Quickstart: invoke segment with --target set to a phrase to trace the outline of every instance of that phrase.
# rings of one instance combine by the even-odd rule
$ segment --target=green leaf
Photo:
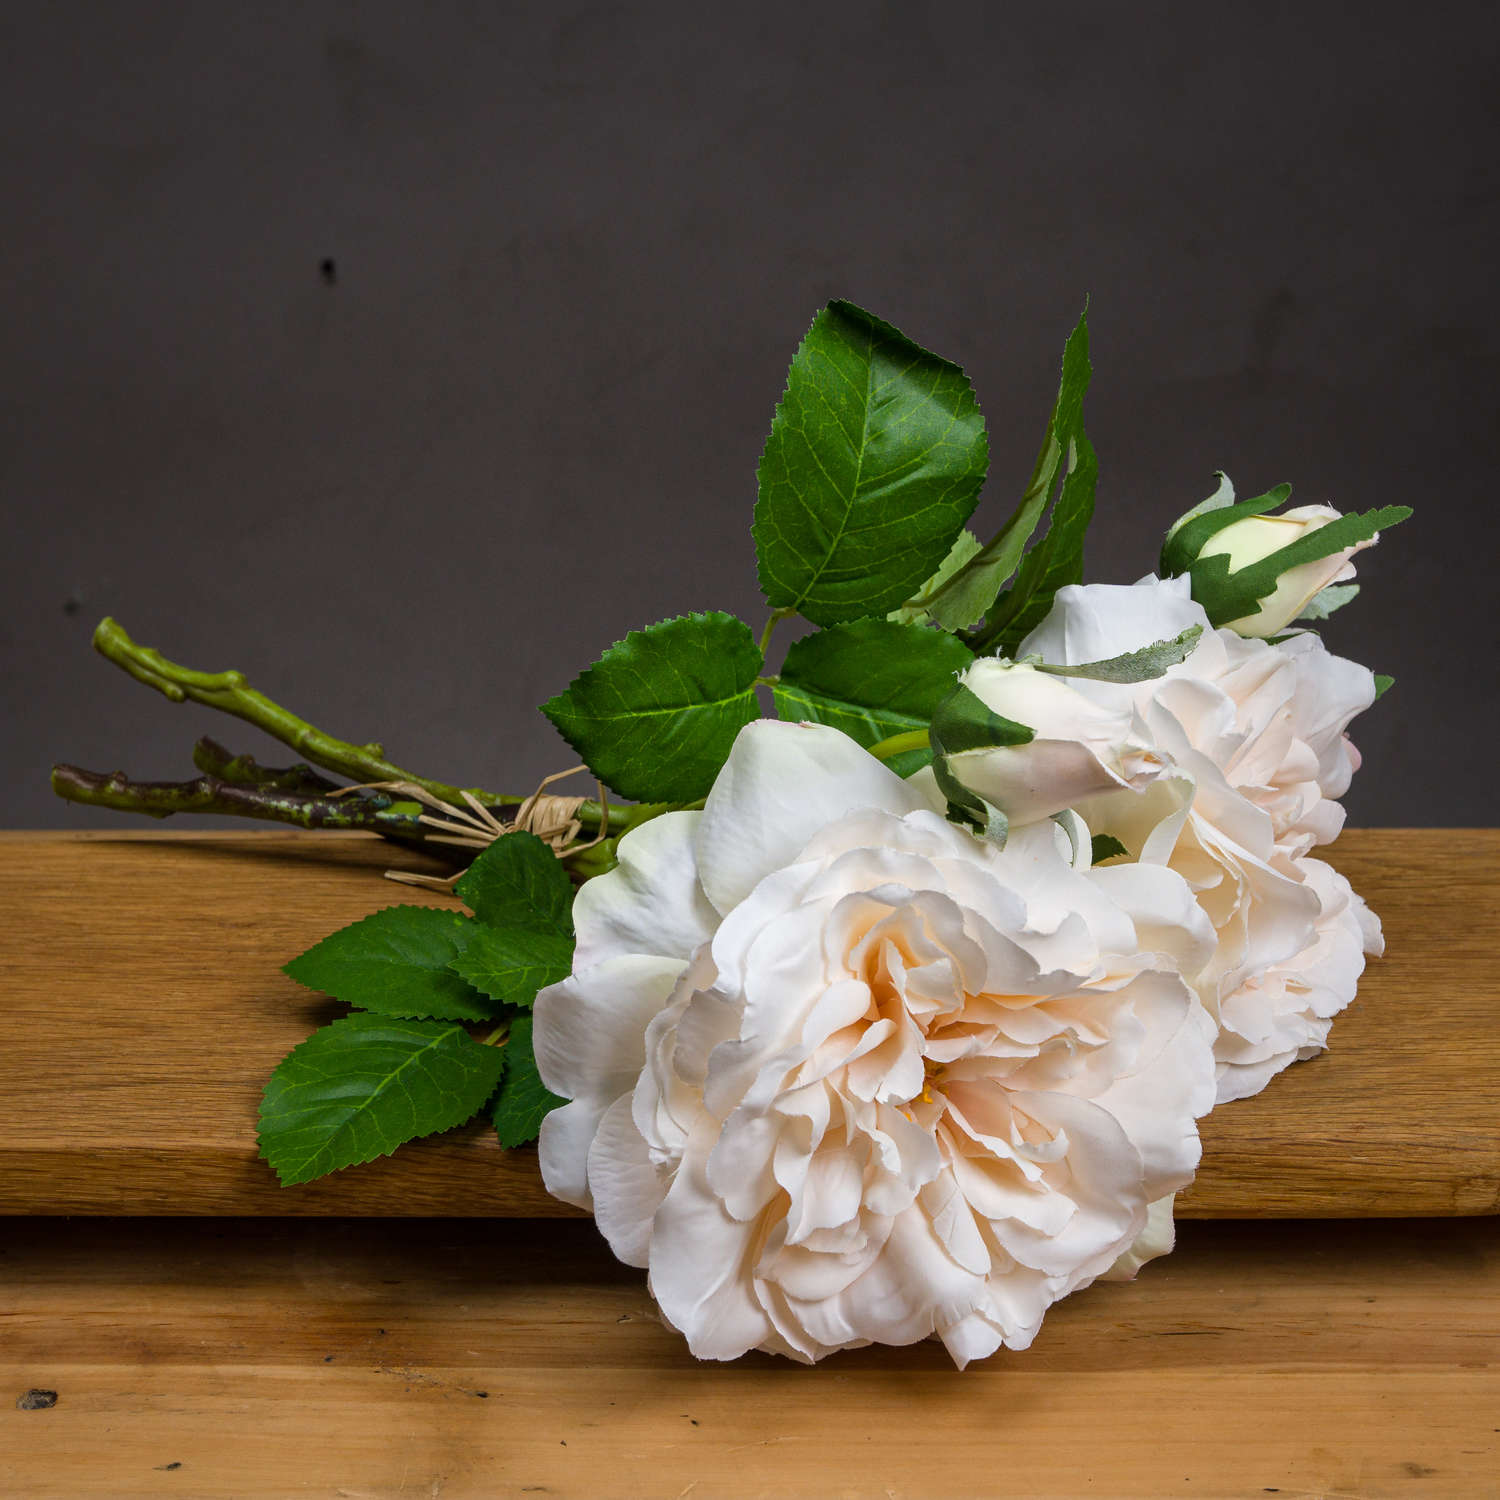
[[[1264,494],[1245,501],[1224,505],[1210,505],[1206,501],[1180,519],[1166,535],[1160,556],[1159,571],[1163,578],[1188,572],[1207,542],[1220,531],[1241,520],[1273,510],[1291,497],[1292,486],[1283,482]]]
[[[808,720],[837,727],[867,749],[894,734],[927,727],[939,703],[954,687],[954,677],[971,663],[974,655],[955,637],[929,628],[871,619],[835,626],[802,638],[790,647],[773,692],[778,716],[785,720]],[[908,776],[931,760],[930,750],[912,750],[894,756],[886,763],[899,775]]]
[[[971,689],[960,683],[941,701],[933,715],[929,735],[933,752],[932,768],[939,789],[947,801],[948,819],[968,825],[1003,848],[1009,831],[1006,815],[962,783],[950,768],[949,756],[969,750],[1026,744],[1034,738],[1034,729],[994,713]]]
[[[1127,847],[1116,837],[1106,834],[1096,834],[1091,839],[1091,863],[1096,865],[1107,859],[1128,853]]]
[[[1202,634],[1203,626],[1193,625],[1171,639],[1161,640],[1133,651],[1100,661],[1071,666],[1049,664],[1041,661],[1036,662],[1037,670],[1048,674],[1122,684],[1136,683],[1160,677],[1171,667],[1184,661],[1192,652]]]
[[[1342,585],[1330,584],[1313,597],[1297,618],[1307,620],[1325,620],[1334,612],[1353,600],[1360,592],[1360,585],[1356,583]]]
[[[910,600],[885,617],[896,623],[920,625],[934,622],[948,630],[967,628],[977,623],[984,613],[982,609],[971,618],[964,618],[966,606],[962,601],[953,600],[935,612],[930,606],[937,591],[966,563],[982,549],[982,544],[973,532],[965,529],[959,533],[942,564]]]
[[[1033,473],[1015,513],[986,545],[934,592],[927,608],[946,628],[957,628],[960,618],[970,622],[986,615],[1004,586],[1016,572],[1027,544],[1044,514],[1064,459],[1073,464],[1079,456],[1078,440],[1083,436],[1082,405],[1091,375],[1085,312],[1065,344],[1059,389]],[[1082,498],[1079,480],[1072,506],[1077,507]]]
[[[969,687],[960,684],[945,697],[934,712],[930,727],[935,749],[944,755],[977,749],[1026,744],[1034,738],[1034,729],[994,713]]]
[[[989,459],[983,419],[963,370],[916,345],[895,328],[849,302],[835,301],[818,314],[794,357],[758,469],[759,493],[753,526],[762,591],[772,607],[796,610],[821,626],[884,613],[902,604],[940,565],[975,506]]]
[[[1274,592],[1280,575],[1289,569],[1327,557],[1366,540],[1410,517],[1410,507],[1391,506],[1364,513],[1349,513],[1317,529],[1303,532],[1298,538],[1256,562],[1232,572],[1227,554],[1196,557],[1189,569],[1193,599],[1201,604],[1215,628],[1255,613],[1261,600]],[[1188,524],[1185,531],[1215,517],[1209,516]]]
[[[1050,612],[1058,588],[1082,582],[1084,541],[1094,510],[1099,464],[1093,447],[1080,427],[1069,453],[1069,464],[1046,534],[1024,557],[1012,588],[1000,597],[987,621],[981,640],[1005,654],[1014,653],[1022,639]]]
[[[567,690],[543,705],[542,711],[593,771],[619,795],[641,801],[690,802],[706,794],[741,728],[759,715],[753,687],[763,659],[747,624],[728,614],[715,612],[672,618],[628,635],[576,678]]]
[[[570,930],[573,887],[561,862],[546,843],[530,832],[518,829],[497,839],[478,855],[453,889],[481,922],[544,931]]]
[[[1391,688],[1395,680],[1392,676],[1384,674],[1374,674],[1375,696],[1377,701]]]
[[[462,1124],[483,1107],[498,1085],[504,1065],[503,1051],[475,1042],[460,1025],[354,1013],[320,1029],[291,1052],[273,1072],[264,1092],[259,1119],[260,1151],[286,1187],[386,1155],[407,1141]]]
[[[1201,515],[1231,506],[1235,503],[1233,483],[1223,471],[1214,471],[1218,484],[1211,495],[1178,518],[1169,528],[1164,537],[1164,543],[1169,542],[1184,525]]]
[[[936,783],[947,803],[946,814],[949,820],[969,827],[981,836],[1003,848],[1008,838],[1008,818],[1004,813],[959,781],[950,768],[946,756],[939,755],[932,762]]]
[[[476,925],[463,952],[452,961],[452,968],[469,983],[492,999],[516,1006],[531,1006],[539,989],[565,978],[571,972],[574,941],[570,933],[538,931],[519,926]]]
[[[459,913],[445,909],[405,905],[386,908],[333,933],[284,966],[283,972],[299,983],[366,1010],[393,1016],[450,1020],[482,1020],[494,1015],[494,1007],[449,967],[471,937],[475,925]]]
[[[551,1093],[542,1082],[534,1059],[531,1016],[521,1016],[513,1024],[503,1051],[505,1062],[504,1082],[494,1102],[492,1116],[500,1144],[507,1149],[522,1145],[536,1139],[542,1121],[547,1114],[567,1101]]]

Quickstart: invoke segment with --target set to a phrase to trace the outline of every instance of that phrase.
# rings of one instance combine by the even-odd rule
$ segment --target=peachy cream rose
[[[1366,956],[1382,950],[1379,923],[1344,878],[1308,852],[1337,835],[1344,819],[1340,803],[1358,759],[1344,732],[1352,718],[1375,700],[1374,678],[1365,668],[1329,653],[1315,634],[1302,632],[1278,644],[1211,629],[1182,576],[1165,582],[1149,577],[1132,586],[1073,586],[1060,590],[1052,611],[1021,646],[1051,662],[1074,663],[1097,659],[1103,647],[1129,651],[1198,624],[1206,628],[1190,656],[1161,677],[1129,686],[1079,680],[1079,688],[1105,709],[1135,711],[1170,767],[1142,796],[1103,793],[1076,806],[1091,831],[1117,837],[1134,859],[1167,865],[1187,880],[1218,933],[1212,959],[1192,980],[1218,1027],[1219,1102],[1255,1094],[1277,1071],[1324,1048],[1332,1017],[1353,999]]]
[[[811,1362],[841,1348],[940,1337],[957,1363],[1029,1344],[1052,1302],[1108,1272],[1123,1276],[1171,1242],[1167,1196],[1190,1180],[1200,1154],[1195,1121],[1213,1102],[1212,1026],[1178,973],[1205,963],[1213,933],[1182,879],[1160,866],[1075,870],[1062,833],[1048,822],[1020,830],[1002,850],[943,819],[919,794],[845,736],[824,726],[760,722],[744,728],[702,811],[664,814],[621,838],[617,870],[589,882],[577,896],[575,972],[536,999],[536,1056],[546,1085],[570,1101],[546,1117],[539,1143],[543,1176],[555,1195],[589,1208],[620,1258],[646,1268],[659,1308],[699,1357],[729,1359],[756,1347]]]

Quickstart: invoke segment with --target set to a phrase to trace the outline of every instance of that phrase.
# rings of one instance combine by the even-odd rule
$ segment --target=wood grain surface
[[[262,1081],[289,1048],[342,1009],[285,979],[278,966],[335,927],[394,902],[440,899],[381,880],[383,867],[436,868],[369,835],[245,834],[0,834],[0,958],[8,1015],[5,1087],[0,1092],[0,1214],[571,1215],[542,1190],[532,1149],[502,1153],[489,1130],[477,1125],[404,1148],[394,1157],[288,1190],[256,1159],[255,1120]],[[1371,830],[1347,832],[1331,855],[1384,920],[1389,954],[1368,968],[1357,1001],[1335,1022],[1330,1053],[1286,1071],[1256,1098],[1224,1106],[1203,1123],[1204,1159],[1196,1184],[1179,1198],[1180,1217],[1474,1215],[1500,1210],[1500,830]]]
[[[639,1272],[617,1265],[587,1223],[510,1221],[11,1220],[0,1238],[0,1494],[34,1500],[92,1497],[343,1497],[347,1500],[476,1500],[528,1494],[584,1499],[759,1500],[965,1500],[972,1496],[1484,1498],[1500,1479],[1500,1250],[1491,1220],[1185,1224],[1177,1251],[1128,1284],[1094,1286],[1054,1308],[1029,1352],[1003,1352],[958,1374],[935,1344],[840,1354],[813,1371],[761,1354],[723,1365],[699,1364],[654,1317]],[[15,1403],[33,1388],[57,1393],[55,1406],[21,1411]]]

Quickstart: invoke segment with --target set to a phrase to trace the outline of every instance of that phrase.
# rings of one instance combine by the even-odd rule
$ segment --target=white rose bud
[[[994,713],[1032,729],[1035,737],[1027,744],[963,750],[947,755],[948,769],[961,784],[1004,813],[1013,826],[1035,822],[1074,806],[1092,794],[1123,788],[1141,791],[1169,769],[1169,762],[1136,727],[1134,712],[1107,709],[1079,692],[1060,677],[1039,671],[1033,666],[989,658],[976,661],[959,680]]]
[[[1224,624],[1243,637],[1264,638],[1278,634],[1300,616],[1310,601],[1329,584],[1354,578],[1353,555],[1378,540],[1378,534],[1329,556],[1293,567],[1280,575],[1274,592],[1261,600],[1256,612]],[[1232,573],[1255,563],[1304,536],[1340,518],[1340,512],[1324,504],[1297,507],[1278,515],[1250,516],[1226,526],[1201,547],[1200,556],[1227,555]]]

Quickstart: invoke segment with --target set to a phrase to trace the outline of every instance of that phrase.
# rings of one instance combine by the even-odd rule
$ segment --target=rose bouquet
[[[504,796],[427,779],[315,728],[228,674],[184,669],[103,622],[98,649],[169,698],[202,701],[267,729],[312,762],[273,770],[201,740],[194,781],[150,784],[58,766],[53,785],[70,799],[155,815],[198,809],[374,832],[471,860],[441,886],[467,910],[396,904],[331,935],[286,966],[291,977],[352,1007],[293,1050],[267,1082],[260,1119],[261,1152],[286,1185],[367,1161],[487,1111],[505,1148],[535,1140],[548,1190],[589,1210],[618,1257],[645,1269],[663,1315],[700,1357],[726,1359],[759,1347],[810,1362],[838,1349],[940,1337],[957,1363],[1030,1343],[1051,1303],[1099,1278],[1127,1276],[1172,1246],[1172,1198],[1198,1167],[1198,1119],[1319,1051],[1381,940],[1378,920],[1314,848],[1335,838],[1357,756],[1345,729],[1389,684],[1327,650],[1312,626],[1355,596],[1352,557],[1408,511],[1282,510],[1289,486],[1238,501],[1228,480],[1168,528],[1156,572],[1127,587],[1082,582],[1098,466],[1081,415],[1089,374],[1086,321],[1071,334],[1042,450],[1014,511],[988,542],[966,529],[989,464],[984,423],[964,373],[850,303],[821,311],[796,353],[761,461],[753,535],[769,618],[760,634],[728,613],[691,614],[629,633],[542,708],[599,783],[596,797]],[[771,666],[774,627],[795,614],[813,625]]]

